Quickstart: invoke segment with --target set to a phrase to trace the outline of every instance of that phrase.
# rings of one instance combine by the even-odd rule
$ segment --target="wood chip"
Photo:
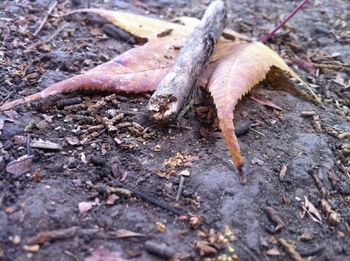
[[[62,148],[59,144],[48,141],[45,141],[40,139],[38,140],[33,140],[30,145],[33,148],[52,150],[62,150]]]

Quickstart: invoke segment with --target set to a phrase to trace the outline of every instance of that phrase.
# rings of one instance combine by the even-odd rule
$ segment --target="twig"
[[[40,45],[50,42],[53,39],[64,29],[65,25],[64,23],[63,25],[56,30],[52,35],[45,40],[39,40],[38,42],[24,50],[23,53],[27,53],[31,51]]]
[[[274,29],[266,35],[262,36],[260,39],[260,40],[262,43],[266,43],[270,38],[274,36],[277,31],[293,17],[308,1],[309,0],[303,0],[293,11],[287,18]]]
[[[0,104],[2,104],[6,102],[12,95],[13,93],[14,95],[15,91],[11,91],[1,100]]]
[[[78,226],[74,226],[66,229],[63,229],[48,231],[41,232],[35,236],[28,239],[27,244],[30,245],[42,244],[49,241],[53,240],[57,240],[70,238],[76,236],[89,236],[98,234],[98,232],[102,231],[99,229],[84,229]]]
[[[180,215],[185,215],[184,210],[180,210],[175,208],[164,202],[159,201],[158,199],[154,198],[147,194],[129,186],[116,180],[113,180],[112,183],[114,183],[113,185],[121,187],[130,191],[136,196],[144,200],[162,208],[175,214]]]
[[[278,241],[284,248],[286,251],[294,261],[303,261],[303,260],[300,254],[298,253],[293,245],[288,243],[285,239],[281,238],[279,238]]]
[[[350,71],[350,65],[344,64],[321,64],[313,63],[313,65],[317,68],[324,69],[335,70],[339,71],[338,70]]]
[[[327,190],[323,187],[322,183],[319,178],[316,172],[316,169],[311,169],[307,172],[311,175],[315,182],[317,186],[320,191],[322,198],[327,198],[329,194]]]
[[[71,257],[76,261],[80,261],[80,259],[72,253],[70,251],[66,250],[65,249],[64,253],[69,256]]]
[[[178,191],[176,197],[176,199],[174,200],[179,201],[182,191],[184,182],[185,179],[183,175],[180,176],[180,181]]]
[[[56,0],[49,8],[47,13],[37,30],[35,31],[33,35],[36,36],[37,36],[37,35],[41,30],[47,21],[49,16],[57,5],[58,3]]]
[[[206,65],[210,56],[214,49],[215,43],[222,33],[226,16],[225,7],[223,1],[214,1],[208,7],[200,23],[188,37],[184,46],[180,51],[173,66],[169,70],[167,74],[158,86],[151,98],[148,105],[148,113],[153,120],[159,122],[169,122],[173,121],[188,99],[191,93],[197,79]]]

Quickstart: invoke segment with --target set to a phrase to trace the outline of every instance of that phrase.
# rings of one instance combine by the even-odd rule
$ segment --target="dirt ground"
[[[265,82],[258,86],[258,93],[286,110],[278,111],[255,102],[248,97],[244,98],[235,110],[235,123],[237,127],[251,124],[250,131],[238,138],[248,169],[248,180],[245,186],[241,185],[215,120],[209,116],[214,108],[209,99],[203,99],[190,109],[178,125],[158,127],[147,118],[145,108],[149,95],[120,95],[81,93],[61,95],[28,105],[21,106],[0,115],[0,260],[157,260],[175,254],[179,260],[200,260],[209,257],[220,260],[297,260],[283,245],[284,240],[306,260],[350,260],[350,184],[349,180],[350,130],[350,83],[349,79],[350,63],[350,3],[346,0],[309,1],[301,12],[269,42],[302,78],[308,81],[325,103],[324,109],[285,91],[271,89]],[[101,29],[104,21],[92,15],[77,14],[64,19],[51,16],[37,36],[33,36],[54,0],[0,1],[0,104],[39,91],[50,84],[76,75],[108,60],[132,47],[130,43],[105,35]],[[297,5],[299,1],[235,0],[226,2],[230,21],[227,27],[257,39],[270,30]],[[68,0],[58,2],[53,14],[87,6],[121,10],[168,19],[183,15],[201,17],[209,1],[160,1],[92,1]],[[30,171],[26,173],[11,173],[6,170],[10,163],[24,155],[30,155],[25,161]],[[307,73],[292,62],[295,57],[311,60],[316,65],[317,73]],[[110,117],[124,113],[112,135],[100,122],[102,117]],[[59,148],[49,150],[30,146],[31,142],[39,139],[59,144]],[[190,175],[183,178],[183,188],[179,201],[175,200],[181,179],[179,173],[185,170]],[[325,212],[320,204],[322,199],[328,202],[333,212]],[[310,117],[302,114],[306,111],[314,111]],[[150,248],[159,254],[152,255]]]

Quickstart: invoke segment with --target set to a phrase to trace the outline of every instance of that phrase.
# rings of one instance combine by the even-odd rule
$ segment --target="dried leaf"
[[[314,206],[307,198],[308,197],[304,196],[305,201],[303,206],[304,210],[308,213],[313,220],[314,221],[321,224],[322,223],[322,219],[320,214],[319,212]]]
[[[186,26],[181,24],[173,23],[163,20],[148,17],[119,11],[113,11],[102,9],[89,8],[91,9],[81,9],[75,10],[68,14],[83,12],[93,13],[105,18],[110,22],[114,24],[119,28],[128,33],[139,38],[139,40],[144,42],[151,38],[157,38],[157,34],[172,29],[171,35],[180,35],[185,36],[189,34],[198,23],[198,21],[196,24],[194,18],[191,23],[187,23]]]
[[[243,160],[237,139],[234,131],[233,118],[233,110],[239,100],[255,86],[265,78],[272,68],[276,68],[297,79],[302,82],[302,80],[290,69],[279,55],[262,43],[257,42],[253,43],[242,43],[234,45],[231,49],[230,55],[219,62],[209,79],[208,87],[213,97],[217,110],[217,114],[220,122],[219,124],[235,165],[239,172],[243,173]]]

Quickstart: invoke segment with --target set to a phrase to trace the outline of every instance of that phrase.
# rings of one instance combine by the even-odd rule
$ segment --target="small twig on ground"
[[[57,6],[58,2],[56,0],[49,8],[47,13],[43,20],[42,21],[40,25],[37,29],[33,34],[34,36],[38,36],[37,35],[41,30],[45,24],[47,22],[48,18],[56,6]]]
[[[182,174],[180,177],[180,181],[178,191],[176,197],[176,199],[174,200],[179,201],[182,191],[185,178]]]
[[[311,175],[315,182],[317,186],[320,191],[322,198],[327,198],[329,194],[327,190],[325,189],[316,172],[317,172],[316,169],[311,169],[307,172]]]
[[[226,17],[225,6],[222,1],[215,1],[210,4],[203,17],[200,23],[189,36],[184,46],[180,51],[173,66],[169,70],[167,74],[163,79],[150,99],[148,106],[148,113],[153,120],[159,122],[170,122],[174,120],[188,99],[191,93],[197,79],[206,65],[210,56],[214,49],[216,41],[222,34]]]
[[[349,73],[350,69],[350,65],[344,64],[321,64],[313,63],[313,64],[316,68],[323,69],[334,70],[339,71],[343,70],[344,71],[348,71]]]
[[[159,201],[158,199],[154,198],[147,194],[129,186],[116,180],[113,180],[112,183],[114,183],[113,186],[117,186],[121,187],[130,191],[136,196],[148,202],[160,207],[177,215],[185,215],[184,210],[180,210],[175,208],[168,204],[164,202]]]
[[[80,259],[72,253],[70,251],[66,250],[65,249],[64,253],[72,258],[76,261],[80,261]]]
[[[279,238],[278,241],[284,248],[286,251],[294,261],[303,261],[303,260],[300,254],[296,251],[295,246],[294,246],[286,241],[285,239],[281,238]]]
[[[98,234],[102,230],[98,229],[84,229],[78,226],[74,226],[66,229],[63,229],[48,231],[41,232],[35,236],[28,239],[27,244],[30,245],[42,244],[49,241],[54,240],[60,240],[70,238],[76,236],[89,236]]]
[[[266,35],[262,36],[260,39],[260,40],[262,43],[266,43],[270,38],[274,36],[277,31],[284,25],[300,10],[308,1],[309,0],[303,0],[292,12],[287,18],[274,29]]]
[[[0,104],[2,104],[6,102],[12,95],[13,93],[14,95],[15,91],[10,91],[0,102]]]

